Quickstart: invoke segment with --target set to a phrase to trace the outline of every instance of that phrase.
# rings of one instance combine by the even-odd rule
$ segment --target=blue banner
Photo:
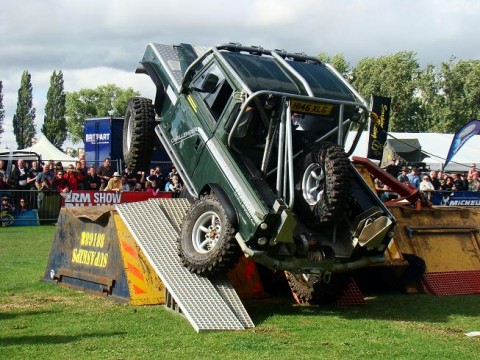
[[[464,191],[455,192],[449,191],[438,191],[433,193],[431,201],[433,205],[446,206],[480,206],[480,192]]]
[[[445,168],[448,163],[466,142],[472,137],[480,132],[480,120],[472,120],[457,131],[453,138],[444,166]]]

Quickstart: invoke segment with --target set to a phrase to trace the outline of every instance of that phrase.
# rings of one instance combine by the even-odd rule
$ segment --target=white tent
[[[390,133],[388,138],[405,139],[418,139],[421,146],[421,150],[429,156],[422,161],[433,170],[438,170],[442,168],[449,151],[454,134],[428,133]],[[445,171],[468,171],[471,163],[475,163],[480,168],[480,135],[476,135],[469,139],[447,165]],[[356,156],[366,157],[368,148],[368,132],[364,131],[353,153]],[[348,135],[345,148],[348,151],[356,133],[351,131]]]
[[[64,166],[75,162],[76,159],[64,153],[58,149],[48,140],[46,136],[41,137],[35,144],[28,148],[24,149],[25,150],[32,151],[42,156],[42,161],[47,161],[52,160],[57,161],[61,161]]]

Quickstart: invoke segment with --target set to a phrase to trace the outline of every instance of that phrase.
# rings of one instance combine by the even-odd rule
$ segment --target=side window
[[[218,120],[224,109],[233,91],[225,77],[216,64],[213,64],[198,77],[192,81],[191,86],[194,91],[196,91],[210,110],[214,118]]]

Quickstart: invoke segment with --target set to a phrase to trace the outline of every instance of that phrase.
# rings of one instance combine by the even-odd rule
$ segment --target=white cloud
[[[150,81],[146,76],[134,75],[133,71],[142,57],[145,46],[148,42],[175,43],[185,42],[207,46],[231,41],[268,48],[278,48],[315,55],[322,51],[331,54],[343,53],[353,65],[364,56],[379,56],[403,50],[416,51],[421,64],[446,62],[452,54],[461,59],[480,59],[480,48],[474,45],[478,42],[480,2],[476,0],[342,0],[248,0],[233,2],[214,0],[165,0],[160,2],[152,0],[138,0],[134,2],[126,0],[2,0],[0,15],[0,79],[4,84],[5,128],[11,135],[11,119],[15,110],[17,92],[22,71],[28,69],[32,75],[35,106],[37,110],[37,131],[41,125],[50,75],[55,70],[63,70],[66,91],[90,88],[106,83],[115,83],[120,86],[131,86],[141,91],[152,93]],[[3,146],[8,140],[5,132],[1,140]]]

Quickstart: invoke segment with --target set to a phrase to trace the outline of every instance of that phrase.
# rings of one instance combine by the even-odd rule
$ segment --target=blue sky
[[[343,53],[352,66],[362,57],[376,57],[404,50],[415,51],[422,66],[428,63],[438,64],[454,56],[459,59],[480,59],[480,50],[478,46],[480,1],[470,0],[405,0],[401,1],[389,0],[248,0],[232,2],[216,0],[193,1],[113,0],[2,0],[0,16],[0,78],[3,82],[4,104],[6,115],[4,123],[5,132],[0,140],[0,147],[16,148],[12,126],[21,74],[26,68],[32,75],[33,92],[38,138],[43,120],[46,95],[51,74],[54,70],[63,70],[66,91],[75,91],[84,88],[93,88],[103,84],[114,83],[122,87],[132,87],[148,98],[153,95],[153,85],[147,77],[134,74],[134,70],[141,58],[146,44],[152,42],[170,44],[183,42],[206,46],[229,42],[239,42],[245,45],[254,45],[316,55],[320,52],[331,54]]]

